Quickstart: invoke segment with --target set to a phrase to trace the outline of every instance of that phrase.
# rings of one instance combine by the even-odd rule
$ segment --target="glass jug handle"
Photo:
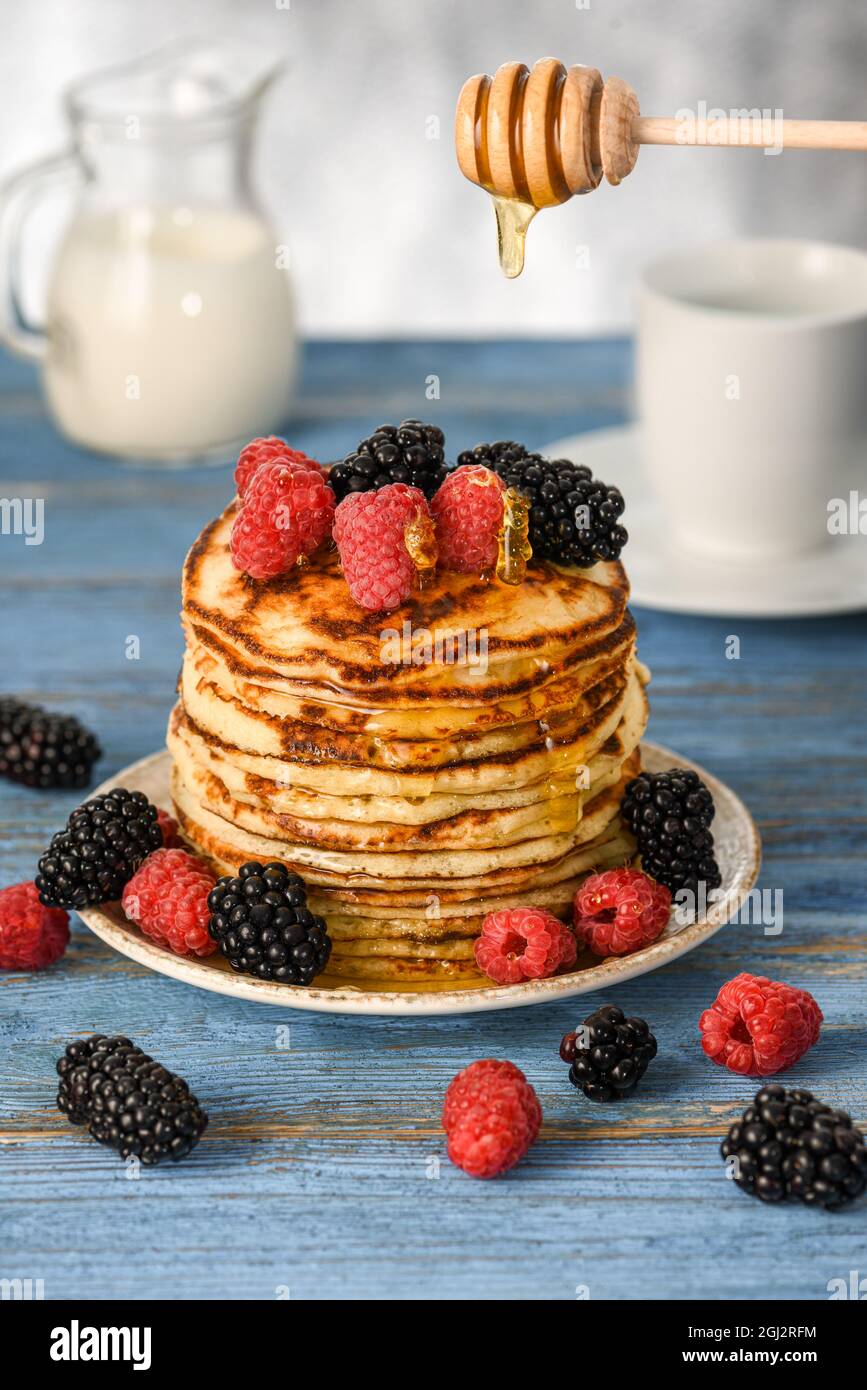
[[[47,337],[43,328],[28,321],[23,308],[20,278],[20,253],[26,221],[47,185],[73,174],[81,175],[79,160],[74,150],[69,148],[35,163],[8,178],[0,187],[0,342],[17,354],[31,360],[40,360],[45,354]]]

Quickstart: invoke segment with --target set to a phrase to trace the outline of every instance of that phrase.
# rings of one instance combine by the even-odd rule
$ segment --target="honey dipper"
[[[711,119],[641,116],[636,93],[618,76],[604,80],[597,69],[577,64],[568,68],[554,58],[542,58],[530,69],[518,62],[503,63],[492,78],[481,73],[468,79],[461,91],[456,112],[455,139],[458,162],[464,176],[492,194],[497,212],[501,259],[506,275],[515,276],[522,270],[524,235],[535,212],[596,188],[603,178],[616,186],[634,169],[640,145],[705,145],[751,148],[773,147],[867,151],[867,122],[796,120],[770,121],[750,114]]]

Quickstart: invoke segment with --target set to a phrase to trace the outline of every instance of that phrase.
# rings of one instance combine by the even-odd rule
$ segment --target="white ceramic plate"
[[[661,610],[733,617],[782,617],[815,616],[867,609],[867,536],[832,537],[824,547],[789,559],[772,558],[766,562],[727,562],[711,555],[685,550],[668,532],[662,507],[652,491],[642,466],[639,431],[635,425],[589,433],[557,441],[541,450],[548,458],[564,457],[591,467],[594,474],[623,492],[627,505],[624,519],[630,538],[624,556],[630,578],[632,602]]]
[[[674,920],[654,944],[629,956],[586,964],[564,975],[507,986],[471,984],[459,987],[360,987],[324,976],[309,988],[282,985],[235,974],[219,954],[204,959],[179,957],[154,944],[126,919],[119,905],[83,911],[80,915],[93,932],[122,954],[157,972],[211,991],[266,1004],[322,1012],[394,1016],[458,1014],[545,1003],[603,989],[656,969],[699,945],[732,918],[757,877],[760,863],[760,839],[755,824],[742,802],[730,789],[697,766],[666,749],[646,742],[642,747],[643,766],[651,771],[677,766],[696,769],[709,786],[716,804],[714,831],[724,895],[702,919],[681,928]],[[98,788],[97,795],[119,785],[144,792],[155,804],[169,808],[169,753],[162,751],[128,767]]]

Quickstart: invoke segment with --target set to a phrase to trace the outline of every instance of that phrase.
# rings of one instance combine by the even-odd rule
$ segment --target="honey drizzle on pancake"
[[[414,519],[406,527],[404,533],[404,542],[408,553],[416,569],[416,586],[419,591],[430,588],[434,582],[438,557],[438,549],[433,521],[430,516],[419,510]]]
[[[526,498],[511,486],[504,493],[503,521],[498,538],[499,553],[497,567],[497,577],[503,582],[510,585],[519,585],[525,581],[527,564],[533,553],[528,537],[530,509]]]

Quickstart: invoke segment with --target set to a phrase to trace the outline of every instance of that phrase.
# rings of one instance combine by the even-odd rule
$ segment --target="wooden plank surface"
[[[661,1051],[633,1100],[594,1107],[571,1088],[557,1054],[559,1036],[603,1000],[457,1018],[398,1021],[292,1014],[193,990],[118,958],[76,921],[65,961],[44,974],[0,976],[0,1277],[44,1279],[46,1297],[372,1298],[573,1298],[586,1285],[592,1298],[826,1298],[828,1280],[867,1270],[867,1201],[836,1214],[759,1206],[725,1182],[718,1140],[754,1087],[704,1060],[697,1043],[696,1020],[723,981],[744,968],[812,989],[827,1015],[822,1041],[790,1077],[866,1120],[867,874],[864,867],[867,655],[865,616],[774,623],[664,615],[638,609],[641,653],[654,672],[650,736],[704,763],[739,792],[757,817],[766,847],[761,886],[784,891],[783,933],[735,924],[681,962],[616,990],[615,1002],[653,1023]],[[104,776],[160,746],[180,656],[178,573],[186,546],[231,492],[229,468],[171,472],[119,467],[64,446],[49,427],[30,369],[5,360],[0,367],[0,495],[45,498],[45,543],[0,535],[4,689],[77,713],[100,732]],[[629,414],[629,344],[610,342],[316,344],[306,352],[303,405],[288,431],[293,442],[324,460],[342,454],[381,420],[421,414],[446,428],[451,454],[484,438],[520,438],[533,448],[571,432],[617,423]],[[187,1078],[211,1114],[210,1129],[190,1162],[129,1180],[122,1162],[65,1124],[54,1107],[54,1061],[69,1037],[94,1030],[127,1033]],[[499,1183],[473,1183],[445,1160],[438,1115],[445,1085],[459,1067],[487,1055],[508,1057],[526,1070],[544,1104],[545,1128],[528,1161]],[[0,786],[0,884],[31,876],[38,853],[78,798]],[[726,660],[725,638],[741,637],[740,660]],[[424,399],[429,375],[440,377],[440,400]],[[126,660],[125,641],[140,638],[140,660]]]

